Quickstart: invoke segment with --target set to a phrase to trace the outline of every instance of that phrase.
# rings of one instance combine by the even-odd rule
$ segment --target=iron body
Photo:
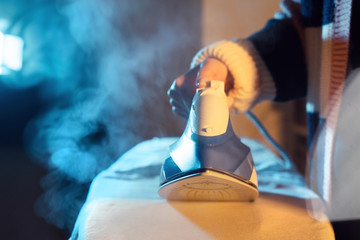
[[[232,128],[227,107],[226,98],[222,84],[212,80],[208,87],[202,89],[195,94],[187,126],[183,134],[178,141],[173,144],[169,147],[169,155],[163,165],[161,170],[159,194],[160,196],[169,200],[192,201],[250,201],[256,199],[258,195],[256,171],[254,165],[250,149],[235,135]]]

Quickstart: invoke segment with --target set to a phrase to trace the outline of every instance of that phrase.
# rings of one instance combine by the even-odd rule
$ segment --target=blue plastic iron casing
[[[168,182],[194,172],[199,172],[207,170],[212,170],[227,174],[245,181],[249,181],[253,172],[254,165],[251,153],[249,147],[242,143],[238,137],[234,133],[229,119],[227,131],[222,135],[211,137],[202,136],[191,132],[191,130],[188,125],[185,131],[178,141],[173,144],[169,147],[169,156],[165,161],[161,173],[160,185],[166,184]]]
[[[198,89],[193,99],[188,122],[185,130],[181,137],[173,144],[169,146],[169,155],[164,162],[161,172],[159,193],[163,198],[185,200],[217,200],[221,199],[230,200],[242,199],[245,200],[257,198],[257,179],[253,161],[250,149],[244,144],[240,140],[233,131],[231,124],[223,82],[211,81],[203,89]],[[189,197],[190,189],[196,189],[196,197]],[[173,193],[178,192],[182,194]]]

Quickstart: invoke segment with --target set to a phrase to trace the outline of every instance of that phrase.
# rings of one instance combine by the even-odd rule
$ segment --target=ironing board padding
[[[90,189],[87,200],[78,217],[72,237],[73,240],[122,239],[327,239],[335,239],[331,225],[328,221],[319,222],[311,218],[307,213],[305,205],[305,198],[312,197],[313,193],[306,187],[301,176],[294,171],[287,170],[283,167],[282,160],[278,158],[261,144],[253,140],[247,139],[243,140],[252,150],[259,178],[260,196],[255,202],[168,202],[160,198],[157,194],[160,167],[167,154],[168,146],[177,138],[155,138],[141,143],[130,150],[119,159],[108,169],[97,176],[94,180]]]

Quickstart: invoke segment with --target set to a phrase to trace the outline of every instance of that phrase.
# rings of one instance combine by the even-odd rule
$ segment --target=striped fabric
[[[360,66],[355,54],[350,56],[350,64],[348,64],[350,48],[357,53],[360,43],[356,42],[358,33],[350,37],[350,29],[359,24],[354,21],[351,26],[352,0],[304,0],[300,2],[284,0],[281,5],[282,12],[277,14],[275,18],[269,21],[266,27],[248,38],[256,47],[272,75],[275,82],[277,92],[275,100],[284,101],[307,96],[307,105],[310,155],[309,156],[309,178],[310,186],[321,196],[327,205],[331,205],[333,166],[334,140],[336,136],[336,128],[339,110],[346,77],[349,70]],[[360,10],[356,1],[356,13]]]
[[[343,90],[348,73],[354,69],[360,69],[360,5],[360,1],[342,0],[304,0],[300,2],[292,0],[283,0],[280,5],[281,11],[275,14],[274,18],[268,21],[264,28],[244,40],[225,41],[211,45],[201,50],[193,60],[197,64],[207,58],[214,57],[225,63],[235,77],[234,82],[239,83],[239,89],[251,86],[246,93],[251,97],[247,99],[243,93],[236,93],[237,104],[232,106],[239,112],[247,111],[254,104],[261,99],[266,100],[285,101],[307,97],[308,135],[309,154],[308,163],[308,180],[310,187],[322,197],[330,217],[335,216],[331,219],[345,219],[350,216],[360,219],[360,206],[349,200],[349,196],[354,200],[360,202],[360,193],[358,198],[353,197],[356,191],[347,183],[346,195],[343,190],[344,179],[334,178],[338,169],[333,165],[338,159],[337,164],[343,167],[356,166],[357,161],[352,160],[345,163],[346,159],[342,159],[334,158],[336,143],[336,132]],[[245,69],[258,73],[247,76]],[[340,210],[346,202],[349,206],[346,211]],[[360,163],[351,174],[360,170]],[[317,203],[311,203],[311,208],[316,209]],[[343,142],[349,144],[350,137]],[[359,210],[350,212],[351,207]],[[256,64],[247,64],[249,62]]]

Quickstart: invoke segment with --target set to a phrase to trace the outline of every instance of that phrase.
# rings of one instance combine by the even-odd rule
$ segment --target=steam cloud
[[[43,8],[35,10],[31,23],[22,26],[21,31],[27,46],[24,52],[23,78],[28,80],[23,85],[42,84],[42,98],[49,102],[47,112],[29,124],[25,135],[28,151],[37,161],[51,169],[50,174],[42,181],[43,187],[47,190],[37,204],[37,211],[51,222],[62,228],[71,229],[78,211],[83,203],[89,184],[96,174],[107,167],[123,153],[138,142],[155,136],[176,135],[181,133],[183,125],[172,113],[167,101],[166,92],[171,83],[171,78],[182,72],[194,52],[189,50],[187,56],[175,54],[175,50],[184,49],[188,46],[198,47],[186,28],[186,18],[173,16],[177,6],[167,9],[163,2],[149,0],[137,2],[108,0],[100,2],[96,0],[75,0],[71,1],[59,1],[53,4],[47,2],[35,1]],[[174,76],[169,76],[169,70],[175,66],[179,66]]]

